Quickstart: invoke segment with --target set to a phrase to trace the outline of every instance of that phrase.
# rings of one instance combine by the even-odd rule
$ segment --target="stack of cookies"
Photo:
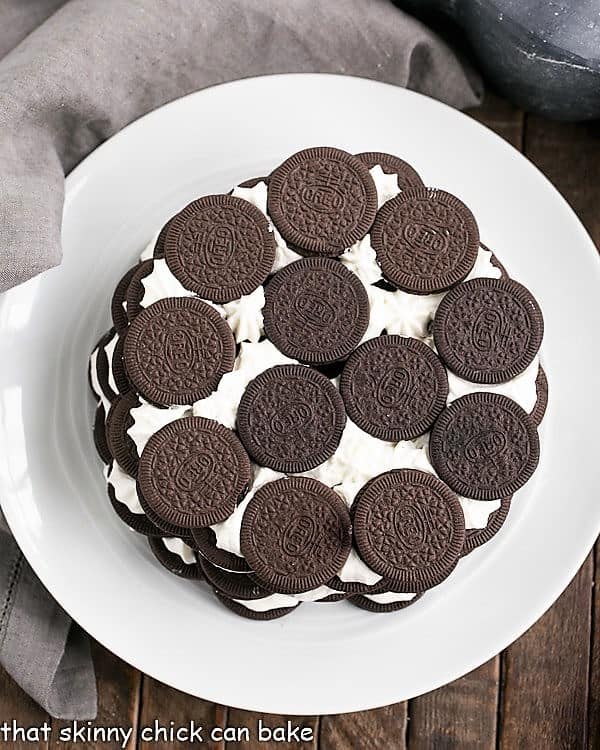
[[[480,242],[478,224],[466,204],[446,191],[425,187],[417,171],[395,155],[371,152],[354,155],[335,148],[317,147],[294,154],[268,175],[237,185],[229,194],[199,197],[170,219],[117,284],[111,301],[112,327],[100,340],[90,356],[89,381],[98,402],[93,430],[97,451],[105,465],[108,497],[116,513],[133,531],[146,536],[157,561],[177,576],[205,581],[224,606],[244,617],[266,621],[288,614],[303,602],[347,602],[375,613],[403,609],[449,577],[463,556],[490,540],[505,523],[514,495],[535,472],[539,456],[538,426],[545,412],[548,390],[538,354],[543,335],[543,315],[531,292],[509,277],[497,257]]]

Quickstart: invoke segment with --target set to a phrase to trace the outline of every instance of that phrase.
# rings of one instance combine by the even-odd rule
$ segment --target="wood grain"
[[[368,711],[332,716],[325,716],[321,718],[320,734],[320,750],[339,750],[347,748],[369,748],[369,750],[405,750],[406,746],[407,716],[407,703],[399,703],[382,708]]]
[[[600,750],[600,635],[599,631],[600,627],[600,588],[598,584],[598,575],[600,575],[600,542],[596,542],[595,552],[594,581],[594,605],[592,611],[592,622],[591,631],[592,635],[590,667],[588,713],[588,728],[589,750]]]
[[[230,740],[225,743],[226,748],[244,748],[244,750],[311,750],[317,748],[318,744],[319,718],[315,717],[286,716],[252,712],[239,709],[230,708],[227,723],[231,732],[240,729],[247,728],[249,732],[249,741],[240,737],[240,741]],[[264,730],[278,728],[282,729],[287,727],[287,721],[294,727],[303,728],[310,731],[310,740],[308,731],[304,733],[305,740],[291,742],[273,739],[266,739],[270,736],[266,732],[261,741],[259,733],[259,725],[263,726]]]
[[[127,745],[127,750],[134,750],[136,743],[139,692],[141,676],[139,672],[128,665],[96,642],[92,642],[91,646],[97,678],[98,702],[98,714],[93,727],[113,727],[133,728],[132,739]],[[72,722],[52,720],[53,734],[52,746],[66,750],[80,749],[84,746],[91,750],[105,750],[122,747],[120,742],[87,742],[83,745],[81,741],[69,742],[59,741],[60,728],[70,726]]]
[[[227,708],[196,698],[169,687],[149,677],[143,676],[138,724],[140,735],[139,748],[151,748],[155,750],[171,750],[175,747],[195,748],[200,747],[212,750],[224,750],[225,743],[221,741],[210,741],[210,733],[213,728],[224,728],[227,721]],[[203,743],[195,741],[189,742],[182,738],[178,741],[171,741],[170,737],[162,731],[153,742],[143,740],[142,732],[152,730],[156,725],[167,730],[171,728],[186,728],[192,725],[204,727]]]

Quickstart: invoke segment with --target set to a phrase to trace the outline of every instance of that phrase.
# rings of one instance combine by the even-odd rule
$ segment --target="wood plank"
[[[586,747],[586,738],[590,629],[590,607],[592,584],[592,559],[590,555],[574,580],[549,612],[506,651],[501,725],[499,729],[500,747],[507,748],[557,750],[582,749]]]
[[[215,728],[225,728],[227,720],[227,708],[196,698],[167,686],[149,677],[143,676],[139,716],[138,748],[156,750],[171,750],[175,747],[195,748],[200,747],[212,750],[224,750],[224,741],[210,741],[210,732]],[[189,731],[203,727],[202,742],[184,737],[171,739],[169,732],[173,729],[183,729]]]
[[[482,124],[491,129],[519,150],[522,150],[523,142],[524,113],[505,100],[491,93],[487,93],[482,107],[466,111],[468,114]]]
[[[465,750],[496,750],[496,738],[497,710],[499,695],[500,663],[499,658],[494,658],[469,674],[444,687],[416,699],[410,702],[410,719],[408,727],[408,749],[413,750],[427,750],[434,748]]]
[[[96,720],[92,724],[92,728],[122,728],[126,730],[132,729],[131,738],[127,744],[127,750],[134,750],[136,743],[139,695],[141,678],[140,673],[128,665],[96,642],[92,641],[92,652],[97,678],[98,702],[98,712]],[[73,722],[52,720],[53,734],[52,747],[59,747],[63,750],[81,749],[83,745],[91,750],[104,750],[121,747],[122,741],[103,742],[99,734],[97,740],[83,743],[76,738],[71,742],[60,741],[59,733],[61,728],[66,727],[72,729]],[[79,722],[79,726],[87,726],[88,722]]]
[[[598,575],[600,575],[600,542],[596,542],[594,575],[595,589],[594,604],[592,612],[592,626],[591,631],[592,635],[589,690],[588,715],[588,728],[589,750],[600,750],[600,635],[598,631],[600,627],[600,587],[598,583]]]
[[[404,702],[373,710],[355,713],[322,717],[320,729],[320,750],[338,750],[342,748],[369,748],[369,750],[405,750],[406,746],[407,714],[407,704]]]
[[[227,750],[234,748],[244,748],[244,750],[293,750],[309,750],[313,748],[317,749],[319,722],[318,717],[289,716],[268,714],[245,711],[240,709],[230,708],[228,712],[228,718],[227,725],[230,732],[240,729],[248,729],[248,737],[239,736],[239,741],[230,740],[225,743]],[[286,730],[289,722],[292,727],[298,727],[298,736],[300,740],[285,741],[281,739],[275,739],[282,734],[268,735],[267,730]],[[264,732],[262,741],[258,730],[262,727]],[[301,729],[305,730],[304,734],[300,735]]]
[[[50,727],[51,723],[50,718],[13,680],[1,666],[0,669],[0,727],[6,722],[8,728],[12,731],[12,724],[15,720],[18,727],[26,728],[33,727],[42,727],[46,721]],[[8,734],[6,744],[2,733],[0,735],[0,744],[5,744],[16,750],[29,750],[37,744],[20,738],[10,742],[13,735]],[[38,746],[43,750],[48,749],[48,742],[42,741]]]

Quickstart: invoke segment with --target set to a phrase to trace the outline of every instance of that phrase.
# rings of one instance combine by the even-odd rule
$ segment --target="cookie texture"
[[[542,313],[533,295],[523,286],[517,282],[507,279],[477,278],[458,285],[444,296],[436,313],[433,329],[435,345],[440,355],[448,367],[460,377],[471,382],[495,384],[508,381],[523,372],[536,356],[542,342],[544,327]]]
[[[254,600],[264,598],[268,596],[273,592],[258,583],[250,576],[246,573],[237,573],[224,570],[211,563],[207,560],[201,557],[200,560],[200,565],[207,581],[222,595],[233,599],[250,600]]]
[[[118,283],[113,294],[111,302],[111,315],[114,327],[118,333],[124,332],[128,325],[129,321],[126,308],[126,296],[128,287],[133,276],[136,272],[139,264],[136,264],[125,273]]]
[[[168,424],[152,436],[143,450],[138,469],[138,481],[145,501],[156,514],[168,522],[184,528],[193,528],[211,525],[227,518],[235,509],[238,498],[246,491],[251,477],[250,460],[235,434],[216,422],[198,417],[187,417]]]
[[[407,162],[394,155],[383,152],[363,152],[355,155],[365,164],[369,170],[376,166],[380,166],[383,172],[387,174],[396,174],[398,187],[403,190],[415,187],[423,187],[423,182],[417,171]]]
[[[320,373],[302,365],[284,365],[271,368],[260,374],[249,384],[240,401],[237,417],[237,427],[242,443],[252,458],[259,464],[280,472],[299,473],[315,467],[333,455],[339,443],[346,421],[344,406],[341,396],[330,380]]]
[[[422,594],[417,594],[410,600],[383,603],[375,601],[363,595],[357,595],[349,597],[348,601],[355,606],[364,610],[375,613],[388,613],[400,611],[413,604],[421,598]]]
[[[533,411],[531,412],[531,416],[536,426],[539,426],[543,420],[547,408],[549,393],[549,387],[547,377],[545,372],[540,364],[538,371],[538,374],[536,380],[536,389],[537,399]]]
[[[335,260],[324,258],[306,258],[290,264],[273,276],[265,290],[266,303],[263,311],[265,331],[268,337],[281,352],[290,357],[309,364],[325,364],[344,359],[359,343],[367,329],[369,318],[369,303],[366,290],[356,275]]]
[[[385,278],[399,289],[416,294],[430,294],[443,291],[464,279],[471,270],[477,257],[479,246],[479,231],[472,213],[458,198],[444,191],[431,188],[411,188],[385,203],[378,213],[371,232],[371,243]]]
[[[105,416],[103,404],[99,403],[97,407],[95,413],[93,431],[93,439],[96,450],[103,463],[107,465],[111,463],[113,457],[109,448],[106,437]]]
[[[132,477],[137,476],[138,458],[137,449],[135,443],[126,431],[134,424],[131,415],[131,409],[138,407],[140,403],[138,398],[133,392],[123,396],[119,396],[113,401],[106,420],[106,432],[107,442],[111,454],[123,470]]]
[[[204,576],[202,569],[197,560],[193,563],[187,563],[177,554],[170,551],[165,545],[161,537],[150,536],[148,539],[149,546],[157,560],[171,573],[181,578],[197,580],[202,580]]]
[[[466,529],[465,536],[465,540],[462,555],[468,554],[478,547],[486,543],[493,538],[503,525],[508,515],[511,504],[511,498],[506,498],[501,501],[501,505],[499,509],[490,514],[487,525],[481,529]]]
[[[165,257],[169,268],[184,287],[204,298],[221,304],[251,293],[265,280],[272,268],[275,257],[275,242],[265,215],[248,201],[227,195],[210,195],[192,202],[170,221],[165,238]]]
[[[490,500],[510,496],[526,483],[535,470],[539,459],[539,439],[534,421],[517,403],[502,395],[489,392],[478,392],[461,397],[448,406],[435,423],[431,434],[429,446],[431,461],[437,473],[454,491],[463,496],[481,500]]]
[[[445,369],[434,351],[420,340],[394,335],[387,335],[374,338],[364,343],[349,357],[341,377],[340,388],[348,416],[364,431],[382,440],[396,441],[412,439],[426,432],[444,408],[448,394],[448,381]]]
[[[300,602],[296,605],[292,607],[270,609],[263,611],[255,611],[232,599],[222,594],[216,588],[214,591],[215,595],[224,606],[236,614],[245,618],[260,621],[267,621],[277,619],[289,614],[300,606]]]
[[[297,593],[314,589],[330,580],[343,565],[351,549],[351,525],[349,511],[339,495],[322,483],[306,477],[292,477],[271,482],[261,487],[249,502],[242,520],[241,535],[241,550],[248,563],[258,578],[268,587],[282,593]]]
[[[190,404],[209,395],[217,387],[222,375],[232,369],[235,356],[235,343],[231,330],[215,309],[196,298],[166,298],[151,305],[138,315],[131,325],[126,335],[124,345],[124,361],[128,377],[140,393],[148,400],[159,405]]]
[[[154,265],[152,258],[141,262],[132,276],[126,292],[126,298],[127,314],[129,322],[132,322],[143,309],[141,302],[144,296],[145,290],[142,280],[152,273]]]
[[[464,517],[458,498],[445,484],[432,474],[410,469],[402,469],[386,472],[369,481],[357,495],[353,516],[355,541],[362,559],[376,572],[395,583],[397,590],[411,593],[424,591],[442,582],[454,569],[462,552],[465,536]]]
[[[250,572],[250,568],[244,558],[216,546],[216,535],[212,528],[208,527],[203,528],[196,528],[191,531],[195,544],[202,557],[207,561],[218,568],[229,572],[244,573]]]
[[[375,185],[366,165],[358,158],[340,149],[325,147],[317,147],[300,151],[283,162],[269,177],[268,212],[277,228],[286,241],[318,255],[335,257],[367,234],[373,222],[377,209],[377,195]]]

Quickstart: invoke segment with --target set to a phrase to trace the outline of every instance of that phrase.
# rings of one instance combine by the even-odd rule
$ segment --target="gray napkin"
[[[421,24],[394,7],[391,0],[112,0],[0,0],[0,91],[0,292],[61,263],[60,231],[65,175],[101,142],[144,113],[182,95],[218,83],[249,76],[288,72],[331,72],[366,77],[415,89],[461,109],[478,104],[482,93],[479,78],[468,70],[444,43]],[[87,640],[39,583],[6,530],[0,542],[0,595],[3,599],[0,624],[0,661],[16,681],[55,717],[89,718],[95,714],[96,694]]]

